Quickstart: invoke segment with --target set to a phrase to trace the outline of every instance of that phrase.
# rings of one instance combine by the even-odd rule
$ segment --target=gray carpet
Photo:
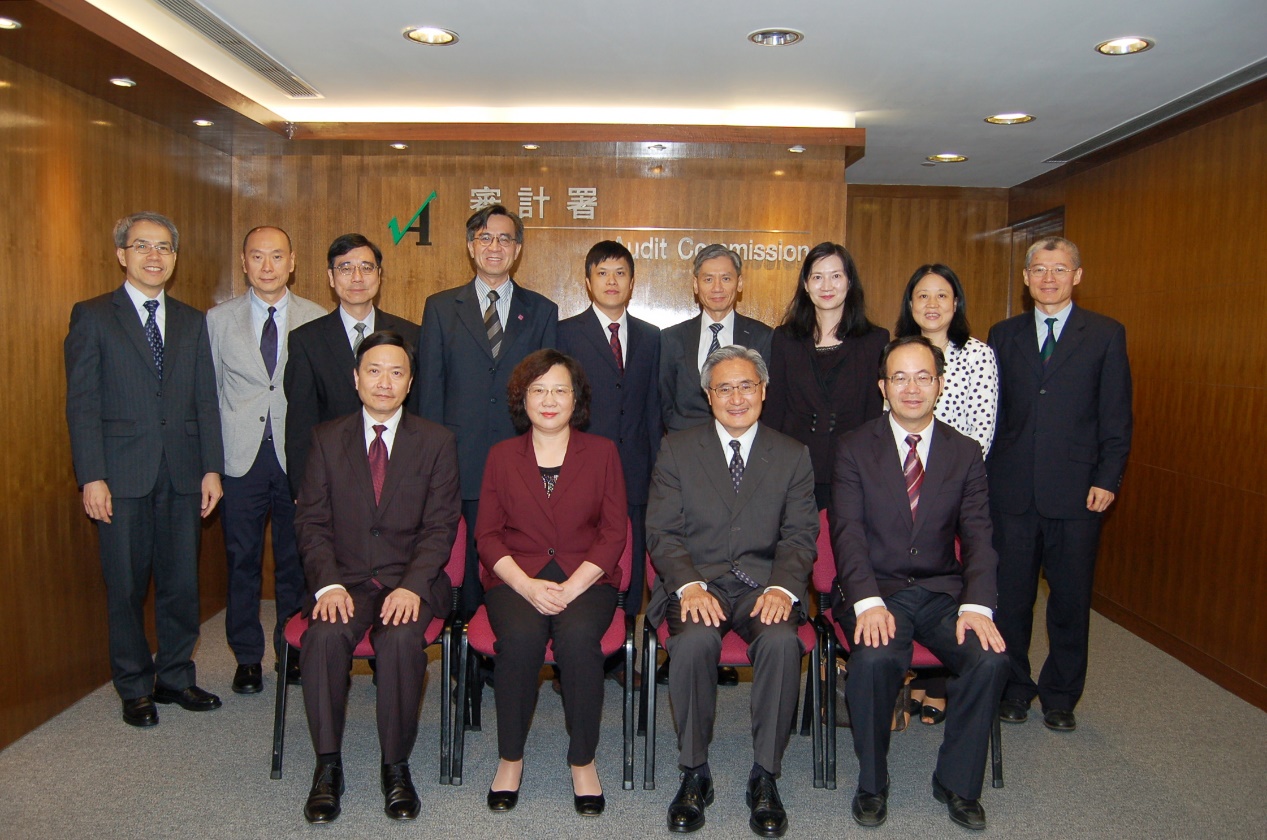
[[[414,824],[392,822],[382,814],[371,678],[359,673],[352,688],[344,752],[348,787],[340,820],[327,827],[308,826],[300,814],[312,772],[312,755],[298,689],[291,692],[284,779],[269,780],[274,678],[268,670],[264,694],[242,698],[229,690],[234,664],[225,644],[222,613],[205,624],[197,658],[201,685],[222,695],[224,708],[202,715],[160,706],[161,725],[143,732],[121,723],[118,700],[109,684],[0,753],[0,838],[245,838],[421,836],[436,837],[667,836],[665,810],[676,789],[675,746],[665,692],[661,692],[657,790],[641,790],[640,740],[636,790],[623,791],[620,782],[619,691],[609,682],[599,763],[608,799],[608,813],[594,821],[573,813],[560,701],[545,684],[528,746],[521,803],[513,813],[493,815],[483,805],[497,756],[491,692],[484,695],[485,731],[468,734],[465,785],[438,786],[438,710],[434,690],[441,666],[434,655],[413,766],[423,803],[423,818]],[[1267,716],[1097,614],[1093,616],[1092,668],[1076,734],[1049,733],[1038,721],[1003,728],[1006,788],[983,793],[991,835],[1012,838],[1256,838],[1267,834]],[[928,787],[942,728],[916,725],[892,738],[890,817],[884,828],[866,832],[848,816],[856,767],[847,730],[841,730],[838,791],[813,789],[809,738],[793,737],[780,785],[795,837],[879,836],[921,838],[970,835],[950,823]],[[747,682],[722,691],[712,762],[718,793],[699,838],[749,838],[743,792],[751,760]]]

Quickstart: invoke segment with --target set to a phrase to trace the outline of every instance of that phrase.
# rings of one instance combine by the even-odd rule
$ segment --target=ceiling
[[[197,0],[203,6],[321,94],[318,99],[292,99],[153,0],[88,0],[102,10],[281,120],[298,124],[342,124],[340,138],[383,137],[384,123],[592,123],[864,128],[866,155],[847,170],[849,183],[1008,187],[1044,173],[1070,157],[1063,153],[1173,103],[1228,77],[1241,84],[1267,75],[1267,2],[1258,0],[1062,0],[1046,3],[1006,0],[800,0],[775,4],[766,0],[555,0],[512,4],[503,0],[287,0]],[[1104,57],[1092,48],[1101,41],[1129,34],[1151,38],[1157,46],[1135,56]],[[459,43],[445,47],[420,46],[401,37],[406,26],[440,26],[458,33]],[[775,48],[750,44],[747,33],[769,27],[792,28],[805,34],[803,43]],[[1035,122],[1014,126],[990,126],[983,117],[1013,110],[1036,115]],[[943,152],[964,154],[967,162],[926,165],[925,156]]]

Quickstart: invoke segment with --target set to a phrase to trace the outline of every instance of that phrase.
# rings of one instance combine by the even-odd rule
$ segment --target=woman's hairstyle
[[[835,256],[840,258],[848,284],[841,319],[836,328],[835,337],[841,339],[865,335],[876,328],[866,317],[864,293],[857,268],[849,252],[841,245],[830,242],[822,242],[812,248],[802,264],[795,293],[787,309],[782,323],[792,338],[798,339],[811,338],[817,342],[824,337],[819,335],[815,307],[807,289],[807,283],[816,262],[828,257]]]
[[[944,264],[926,264],[919,267],[912,275],[903,294],[901,308],[895,330],[896,338],[922,334],[921,329],[914,319],[912,311],[912,299],[915,288],[921,279],[930,274],[934,274],[946,280],[951,287],[955,298],[954,311],[947,334],[950,341],[957,347],[963,347],[969,338],[970,329],[966,313],[966,302],[962,284],[954,271]]]
[[[575,359],[552,348],[547,348],[530,353],[514,368],[507,386],[508,406],[513,424],[519,433],[524,433],[532,427],[526,408],[526,399],[529,386],[556,365],[562,365],[568,370],[573,388],[574,404],[570,425],[575,428],[582,428],[588,425],[591,390],[582,368]]]

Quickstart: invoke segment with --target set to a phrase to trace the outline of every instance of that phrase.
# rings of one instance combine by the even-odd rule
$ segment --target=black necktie
[[[733,450],[733,454],[729,464],[729,468],[735,493],[738,493],[743,476],[745,465],[740,452],[741,446],[739,440],[733,440],[728,443]]]
[[[1044,366],[1049,361],[1054,351],[1056,340],[1054,333],[1054,326],[1058,319],[1054,317],[1044,319],[1047,326],[1047,333],[1040,349],[1040,356]]]
[[[153,355],[153,359],[160,379],[162,378],[164,349],[162,336],[157,324],[156,315],[159,304],[158,300],[147,300],[143,305],[149,313],[144,325],[144,330],[146,338]]]
[[[714,323],[709,326],[709,328],[712,332],[712,337],[706,357],[720,348],[719,337],[719,332],[723,329],[723,325],[719,323]]]
[[[268,306],[268,318],[263,327],[260,343],[260,349],[266,369],[270,378],[272,378],[276,368],[278,353],[278,329],[275,319],[276,307]]]

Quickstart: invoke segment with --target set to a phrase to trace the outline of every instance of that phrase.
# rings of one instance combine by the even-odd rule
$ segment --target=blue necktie
[[[149,314],[144,326],[145,335],[153,355],[153,359],[160,379],[163,373],[163,356],[164,352],[162,336],[157,325],[156,314],[159,304],[158,300],[148,300],[143,305]]]

